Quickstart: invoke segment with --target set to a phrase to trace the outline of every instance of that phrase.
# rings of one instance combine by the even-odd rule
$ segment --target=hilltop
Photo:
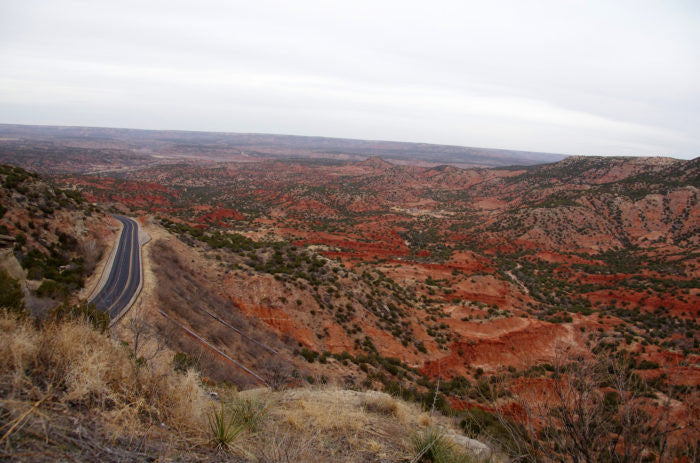
[[[287,390],[251,390],[241,394],[227,384],[213,384],[200,376],[195,364],[174,366],[158,349],[158,341],[144,336],[140,343],[116,343],[83,318],[43,321],[38,329],[33,323],[0,313],[0,393],[0,421],[10,431],[2,436],[3,450],[0,456],[17,461],[53,462],[57,460],[114,462],[131,461],[235,461],[239,462],[296,461],[372,461],[407,462],[429,443],[432,449],[427,454],[438,452],[457,461],[472,461],[472,457],[488,457],[491,453],[484,444],[464,438],[447,419],[430,415],[418,407],[384,393],[343,390],[330,387]],[[432,436],[439,436],[440,442],[431,442]]]

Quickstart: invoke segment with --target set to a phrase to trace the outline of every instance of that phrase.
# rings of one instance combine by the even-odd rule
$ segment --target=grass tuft
[[[387,416],[397,416],[399,412],[399,408],[397,400],[391,396],[385,395],[372,396],[368,395],[362,402],[365,409],[369,412]]]
[[[46,320],[40,324],[28,319],[0,311],[0,425],[15,420],[41,400],[36,412],[30,414],[3,440],[10,448],[37,445],[32,436],[48,433],[46,422],[59,423],[71,420],[82,425],[63,425],[51,431],[57,447],[72,445],[75,429],[97,422],[101,425],[94,433],[94,439],[122,439],[134,441],[140,438],[156,425],[173,431],[173,435],[188,435],[194,442],[206,434],[206,410],[207,398],[198,375],[194,371],[183,375],[174,372],[166,362],[149,364],[147,368],[136,368],[131,360],[128,350],[105,335],[89,319],[68,317]],[[53,391],[45,400],[46,391]]]

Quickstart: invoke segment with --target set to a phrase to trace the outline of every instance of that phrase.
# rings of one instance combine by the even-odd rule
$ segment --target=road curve
[[[117,246],[117,250],[113,260],[109,275],[103,287],[89,302],[95,304],[98,309],[109,313],[111,319],[116,318],[129,304],[139,289],[141,282],[141,257],[137,223],[133,220],[124,216],[114,215],[112,216],[121,222],[123,227]]]

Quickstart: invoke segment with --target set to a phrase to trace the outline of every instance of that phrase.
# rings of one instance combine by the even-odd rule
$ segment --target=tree
[[[688,452],[697,457],[697,443],[692,431],[698,423],[673,423],[670,412],[672,401],[677,397],[672,383],[666,385],[663,392],[653,391],[647,383],[634,372],[628,354],[616,354],[603,350],[591,357],[583,357],[566,350],[558,350],[552,375],[535,390],[520,393],[509,403],[491,401],[495,413],[485,413],[481,410],[470,411],[465,421],[467,428],[475,429],[513,457],[513,461],[550,462],[610,462],[631,463],[672,461],[676,455]],[[686,403],[697,403],[696,397],[685,397]]]
[[[263,366],[264,372],[263,376],[270,388],[277,391],[282,390],[292,378],[292,367],[289,363],[277,358],[270,358],[264,362]]]

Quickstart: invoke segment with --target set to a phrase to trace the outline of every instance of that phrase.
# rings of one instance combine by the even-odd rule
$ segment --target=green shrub
[[[22,233],[18,233],[15,237],[15,242],[16,246],[21,246],[19,247],[26,245],[26,236]]]
[[[319,353],[315,351],[311,351],[305,347],[301,350],[300,355],[305,358],[307,362],[312,363],[316,360],[319,355]]]
[[[37,296],[44,298],[64,299],[71,293],[66,286],[56,281],[48,279],[48,280],[43,281],[39,287],[36,291]]]
[[[657,369],[659,368],[659,364],[655,362],[645,359],[644,359],[637,365],[637,369]]]
[[[474,407],[468,410],[464,418],[460,423],[467,435],[472,437],[487,436],[493,441],[498,442],[506,452],[515,452],[517,446],[513,440],[514,433],[520,436],[526,435],[522,425],[511,422],[502,421],[499,417],[482,409]]]

